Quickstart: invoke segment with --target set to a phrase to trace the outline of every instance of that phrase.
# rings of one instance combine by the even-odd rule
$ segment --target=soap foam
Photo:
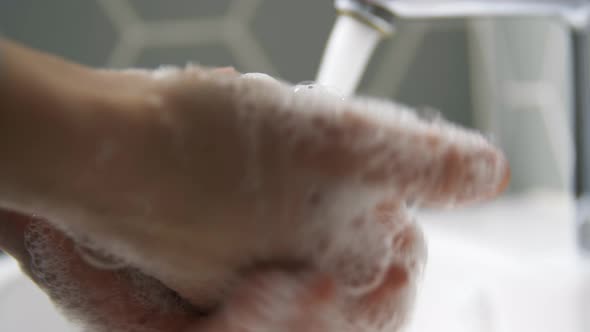
[[[98,269],[109,270],[118,270],[126,267],[127,266],[126,262],[122,259],[104,251],[104,250],[93,249],[85,245],[76,244],[74,248],[76,252],[85,262],[94,267]]]
[[[154,279],[143,274],[138,270],[127,268],[117,272],[106,288],[75,276],[74,269],[82,270],[93,268],[79,261],[69,239],[64,237],[50,225],[42,221],[32,221],[25,232],[25,244],[31,258],[30,271],[35,282],[43,288],[63,314],[73,322],[78,324],[88,331],[99,332],[105,331],[134,332],[153,332],[160,331],[150,326],[150,320],[141,319],[147,311],[152,316],[185,310],[185,304],[176,294]],[[132,292],[130,301],[128,291]],[[106,305],[107,309],[99,308]]]

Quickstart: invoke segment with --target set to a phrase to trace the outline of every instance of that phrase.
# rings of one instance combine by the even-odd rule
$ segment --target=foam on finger
[[[251,137],[261,137],[263,128],[275,128],[277,138],[290,143],[283,148],[291,151],[292,157],[291,161],[319,172],[326,176],[333,174],[348,178],[357,177],[369,185],[387,186],[392,190],[417,202],[449,206],[460,203],[488,199],[504,189],[509,178],[508,162],[500,150],[479,133],[445,121],[440,117],[433,119],[421,119],[412,108],[389,100],[367,97],[343,98],[327,88],[312,84],[302,84],[293,87],[280,81],[252,76],[257,79],[235,80],[235,89],[231,89],[238,110],[243,109],[244,116],[237,119],[247,138],[244,142],[251,142],[249,155],[257,156],[261,142]],[[254,168],[264,167],[259,163]]]
[[[99,332],[107,331],[128,332],[147,332],[171,330],[187,325],[194,319],[192,309],[173,292],[156,280],[132,268],[123,269],[115,272],[97,269],[92,265],[88,265],[73,249],[73,243],[54,228],[45,222],[38,220],[31,222],[25,234],[25,244],[30,256],[30,272],[33,279],[50,297],[67,318],[83,327],[86,331]]]

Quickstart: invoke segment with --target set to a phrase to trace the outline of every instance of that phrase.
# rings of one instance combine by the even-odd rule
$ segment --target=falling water
[[[342,95],[347,96],[354,93],[361,79],[370,58],[381,37],[380,32],[366,24],[348,15],[341,15],[338,19],[333,29],[324,54],[320,67],[316,83],[336,89]]]

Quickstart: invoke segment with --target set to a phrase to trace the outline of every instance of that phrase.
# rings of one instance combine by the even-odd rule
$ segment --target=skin
[[[361,105],[346,101],[318,105],[307,102],[284,103],[292,94],[282,82],[243,78],[233,70],[192,67],[164,72],[99,70],[87,68],[1,40],[0,112],[0,247],[18,260],[26,273],[69,315],[91,330],[120,331],[252,332],[257,331],[355,331],[364,326],[379,331],[388,326],[398,329],[409,311],[420,269],[425,260],[423,238],[405,207],[407,200],[430,206],[458,205],[492,198],[506,187],[509,177],[508,163],[499,151],[476,134],[444,124],[431,124],[394,118],[384,121],[363,112]],[[79,255],[79,245],[91,243],[92,248],[124,260],[123,268],[99,269]],[[51,263],[56,256],[61,259],[59,283],[72,285],[67,293],[56,287]],[[149,290],[138,289],[137,279],[151,281]],[[356,266],[364,277],[351,278],[349,266]],[[367,251],[379,257],[396,257],[384,261],[370,260]],[[149,298],[170,298],[170,305]],[[44,239],[42,249],[36,238],[41,233]],[[355,245],[341,239],[358,239]]]

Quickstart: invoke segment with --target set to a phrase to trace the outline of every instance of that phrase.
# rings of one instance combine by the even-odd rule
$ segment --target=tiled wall
[[[522,19],[497,20],[481,20],[471,24],[472,86],[474,97],[474,122],[478,127],[494,134],[508,156],[512,166],[512,188],[519,189],[541,188],[546,189],[571,190],[573,182],[573,169],[574,161],[572,121],[573,117],[573,92],[570,32],[565,25],[554,20]]]

